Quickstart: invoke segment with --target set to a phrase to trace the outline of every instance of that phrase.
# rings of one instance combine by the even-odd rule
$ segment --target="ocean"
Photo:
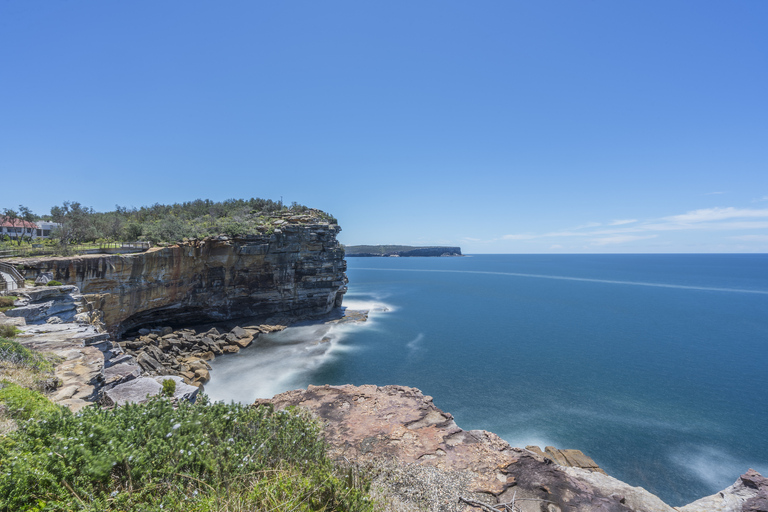
[[[768,255],[687,254],[683,255],[472,255],[461,258],[348,258],[349,291],[344,300],[345,308],[372,310],[368,322],[335,326],[305,325],[259,338],[259,342],[235,355],[216,358],[206,392],[215,400],[247,402],[311,384],[398,384],[416,387],[432,397],[438,407],[453,414],[460,428],[491,430],[514,446],[538,445],[580,449],[614,477],[649,490],[676,507],[727,487],[750,467],[768,475]]]

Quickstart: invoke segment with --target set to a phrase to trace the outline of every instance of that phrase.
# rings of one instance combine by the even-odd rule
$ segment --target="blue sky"
[[[294,201],[334,213],[342,227],[343,244],[436,244],[461,246],[465,253],[768,252],[768,1],[454,1],[382,2],[23,1],[0,1],[0,169],[3,207],[28,206],[39,214],[64,201],[76,201],[99,210],[192,200],[261,197]]]

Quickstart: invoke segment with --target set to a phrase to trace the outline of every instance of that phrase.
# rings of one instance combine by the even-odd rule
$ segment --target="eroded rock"
[[[674,511],[657,497],[638,487],[634,487],[606,475],[579,468],[564,467],[530,451],[512,447],[493,433],[482,431],[465,431],[456,425],[451,415],[435,407],[431,397],[423,395],[418,389],[399,386],[347,386],[309,386],[307,390],[290,391],[256,403],[272,403],[277,407],[300,406],[308,409],[327,422],[325,433],[333,454],[363,463],[374,463],[379,460],[392,460],[398,464],[432,466],[441,471],[456,472],[467,476],[467,486],[454,492],[451,505],[447,502],[429,510],[453,510],[461,492],[484,496],[486,503],[510,502],[514,495],[518,509],[524,512],[557,511],[629,511],[670,512]],[[464,505],[466,511],[479,509]]]

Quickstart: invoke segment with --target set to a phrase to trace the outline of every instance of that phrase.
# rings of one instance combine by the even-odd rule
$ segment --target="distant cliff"
[[[52,271],[55,280],[75,286],[104,313],[103,320],[109,331],[118,334],[146,325],[184,325],[246,317],[283,316],[291,320],[322,315],[341,305],[347,282],[343,247],[336,241],[339,225],[319,219],[300,216],[284,216],[269,233],[240,237],[222,236],[188,241],[172,246],[129,255],[103,255],[27,260],[20,262],[33,272]]]
[[[346,256],[351,257],[430,257],[453,256],[462,256],[460,247],[444,247],[438,246],[418,247],[395,245],[355,245],[353,246],[345,246]]]

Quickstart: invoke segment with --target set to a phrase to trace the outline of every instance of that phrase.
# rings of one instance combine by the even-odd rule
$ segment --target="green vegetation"
[[[176,389],[176,384],[175,380],[171,379],[164,379],[162,383],[162,392],[163,396],[169,397],[173,397],[175,393]]]
[[[0,325],[0,338],[14,338],[17,333],[21,332],[15,326],[3,324],[4,325]],[[0,349],[2,349],[2,344],[0,341]]]
[[[14,302],[19,298],[16,296],[0,296],[0,312],[4,312],[14,308]]]
[[[0,338],[0,474],[0,512],[21,511],[155,511],[230,512],[245,510],[371,512],[373,506],[367,495],[369,484],[350,469],[345,469],[330,461],[321,437],[321,425],[301,410],[276,411],[270,406],[250,407],[237,404],[209,403],[203,395],[195,405],[185,401],[175,404],[163,396],[142,405],[132,404],[108,410],[93,406],[74,414],[46,399],[41,381],[50,381],[54,363],[50,357],[28,349],[14,340]],[[176,383],[170,378],[163,382],[164,393],[172,394]]]
[[[184,238],[201,238],[223,234],[231,236],[265,234],[271,234],[275,229],[274,223],[284,216],[297,215],[307,215],[325,222],[336,223],[336,219],[324,212],[294,203],[289,206],[268,199],[253,198],[249,199],[231,199],[221,202],[198,199],[193,201],[168,205],[157,204],[136,209],[118,206],[112,212],[98,212],[77,202],[65,202],[60,206],[51,207],[51,214],[42,217],[34,214],[22,205],[18,210],[24,214],[23,218],[15,210],[5,209],[4,213],[16,222],[46,220],[62,224],[51,233],[54,240],[46,241],[23,236],[0,243],[0,248],[36,244],[43,244],[45,249],[64,252],[73,245],[91,243],[97,244],[119,241],[149,241],[156,244],[181,242]]]
[[[253,510],[339,511],[360,512],[372,511],[372,505],[366,495],[367,487],[333,464],[326,455],[320,426],[301,411],[274,411],[271,406],[251,407],[234,404],[181,402],[176,409],[167,398],[156,398],[144,405],[128,405],[109,410],[90,407],[77,414],[34,397],[17,386],[7,385],[0,391],[0,399],[21,428],[0,439],[0,511],[129,510],[197,511],[201,512]]]
[[[0,368],[4,367],[10,364],[28,369],[46,373],[52,373],[54,366],[55,358],[43,353],[28,349],[16,341],[10,338],[14,337],[20,331],[13,326],[4,325],[0,327]]]
[[[49,280],[46,285],[49,286],[61,286],[62,284],[61,282],[54,280]]]

